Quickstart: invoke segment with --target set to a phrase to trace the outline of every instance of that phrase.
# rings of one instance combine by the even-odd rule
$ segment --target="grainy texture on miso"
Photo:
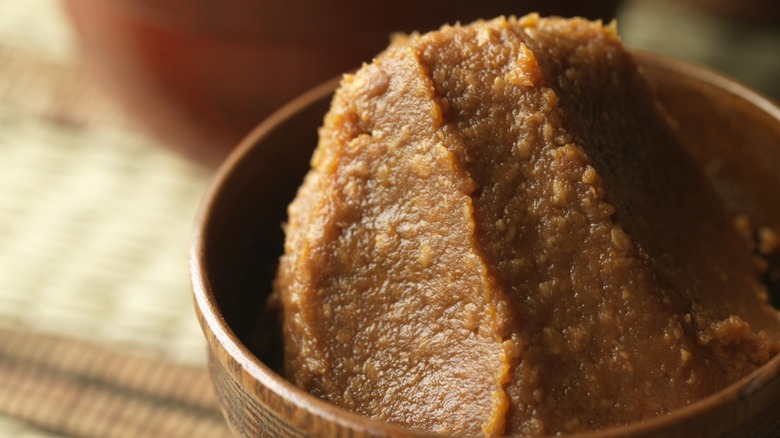
[[[286,243],[275,287],[283,305],[286,374],[293,382],[325,400],[377,419],[440,433],[475,435],[539,435],[593,430],[661,415],[717,391],[755,369],[777,352],[778,314],[769,307],[746,247],[703,176],[683,150],[646,87],[633,60],[620,43],[614,27],[580,19],[542,18],[531,15],[451,26],[430,33],[396,38],[389,48],[354,74],[345,76],[323,125],[311,169],[290,209]]]

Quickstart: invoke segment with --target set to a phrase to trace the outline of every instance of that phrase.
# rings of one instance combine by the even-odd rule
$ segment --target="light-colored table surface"
[[[73,436],[223,436],[226,432],[205,369],[206,346],[192,308],[187,268],[187,255],[193,218],[212,171],[173,154],[140,132],[81,68],[71,30],[57,0],[0,1],[0,437]]]

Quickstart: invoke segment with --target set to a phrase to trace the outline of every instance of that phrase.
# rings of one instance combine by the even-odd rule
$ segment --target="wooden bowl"
[[[286,209],[308,169],[310,155],[317,142],[317,132],[337,82],[333,80],[311,91],[280,110],[254,130],[221,167],[199,213],[191,254],[192,281],[198,316],[209,345],[210,369],[226,420],[237,436],[429,436],[425,434],[375,421],[328,404],[292,385],[277,372],[281,353],[273,317],[261,314],[284,242],[280,224],[285,220]],[[775,104],[727,78],[693,65],[650,54],[637,53],[637,59],[671,115],[677,120],[680,136],[712,177],[730,209],[750,214],[756,226],[770,226],[780,231],[780,110]],[[667,415],[643,422],[583,435],[597,437],[636,436],[775,436],[780,429],[780,356],[752,374],[712,396]]]

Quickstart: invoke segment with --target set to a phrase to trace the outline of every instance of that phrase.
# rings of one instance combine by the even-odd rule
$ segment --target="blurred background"
[[[198,204],[218,163],[251,128],[287,101],[316,84],[359,65],[385,46],[392,31],[430,30],[445,22],[532,11],[618,20],[620,33],[628,46],[665,53],[712,67],[780,100],[780,12],[775,0],[727,0],[559,2],[504,0],[483,2],[380,0],[372,2],[299,0],[276,2],[259,0],[27,0],[0,3],[0,437],[223,436],[227,434],[207,379],[204,342],[192,308],[187,267],[189,241]]]

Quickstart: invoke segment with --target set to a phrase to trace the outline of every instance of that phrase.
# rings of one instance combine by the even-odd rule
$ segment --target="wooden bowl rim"
[[[251,131],[218,169],[197,213],[190,254],[190,269],[194,301],[202,328],[208,339],[210,349],[218,348],[213,341],[240,367],[241,371],[289,403],[316,416],[353,430],[372,431],[400,436],[432,437],[437,435],[398,426],[372,419],[333,405],[306,392],[269,368],[242,343],[221,314],[209,280],[204,245],[206,232],[212,216],[211,210],[223,189],[231,172],[245,156],[280,124],[304,108],[332,94],[342,77],[336,77],[306,92],[277,111]],[[602,438],[659,432],[676,424],[681,424],[719,406],[738,402],[780,377],[780,355],[777,355],[757,370],[731,385],[703,399],[664,415],[638,422],[570,436],[582,438]],[[695,80],[722,90],[764,112],[780,124],[780,106],[749,87],[704,66],[658,54],[639,50],[631,50],[641,68],[647,67]],[[227,359],[217,354],[220,364],[225,368]]]

